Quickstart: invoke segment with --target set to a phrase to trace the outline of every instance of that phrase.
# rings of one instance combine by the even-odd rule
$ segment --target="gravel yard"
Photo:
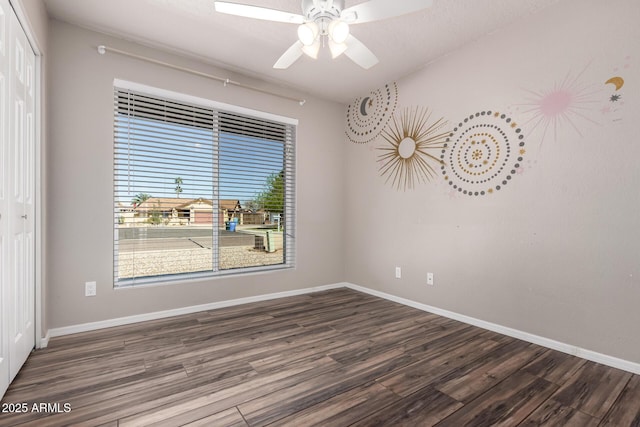
[[[119,278],[139,277],[205,271],[211,271],[212,250],[205,248],[195,248],[193,249],[183,249],[156,251],[121,252],[118,257]],[[271,253],[255,249],[251,246],[220,247],[220,270],[246,267],[279,264],[283,263],[283,253],[281,249]]]

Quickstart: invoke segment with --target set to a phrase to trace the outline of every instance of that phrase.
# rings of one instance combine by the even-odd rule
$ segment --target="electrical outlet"
[[[90,281],[92,282],[86,282],[85,285],[85,296],[96,296],[97,292],[97,286],[95,281]]]
[[[395,267],[395,277],[398,279],[402,278],[401,277],[401,267]]]
[[[428,274],[427,272],[427,284],[430,285],[434,285],[434,277],[433,273],[429,272]]]

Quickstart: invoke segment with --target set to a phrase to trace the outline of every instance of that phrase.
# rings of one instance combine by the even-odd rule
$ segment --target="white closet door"
[[[34,204],[33,189],[34,161],[33,114],[34,110],[33,93],[34,66],[35,60],[33,52],[14,12],[9,15],[11,22],[9,26],[9,46],[11,62],[9,101],[7,105],[10,116],[10,170],[9,215],[11,223],[10,228],[10,257],[9,304],[13,312],[9,322],[9,337],[10,381],[15,377],[29,355],[35,344],[35,325],[34,236]]]
[[[34,198],[35,184],[35,55],[16,16],[7,0],[0,0],[0,395],[1,397],[26,360],[35,344],[35,220]]]
[[[8,180],[9,136],[8,113],[6,108],[7,96],[7,84],[10,66],[10,60],[7,50],[9,6],[6,0],[1,0],[0,5],[0,396],[2,396],[8,387],[10,380],[9,341],[8,313],[9,309],[9,291],[8,286],[9,280],[8,225]]]

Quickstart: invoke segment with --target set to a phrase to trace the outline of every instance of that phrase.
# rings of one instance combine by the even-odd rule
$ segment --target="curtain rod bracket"
[[[103,45],[99,45],[97,48],[97,50],[100,55],[104,55],[106,52],[106,47]]]

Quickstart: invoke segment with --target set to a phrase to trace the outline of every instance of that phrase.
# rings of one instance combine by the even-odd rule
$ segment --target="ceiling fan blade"
[[[215,1],[214,5],[217,12],[239,16],[271,21],[300,24],[304,23],[305,19],[304,16],[298,14],[272,9],[236,3],[220,1]]]
[[[278,60],[274,65],[273,68],[278,69],[285,69],[289,67],[302,56],[303,52],[302,48],[304,45],[300,41],[296,41]]]
[[[369,22],[398,16],[424,9],[432,5],[432,0],[370,0],[345,9],[341,12],[341,18],[349,24],[353,24]]]
[[[354,62],[360,66],[365,69],[369,69],[375,65],[379,62],[377,57],[360,41],[353,36],[349,35],[346,41],[347,48],[344,54],[350,58]]]

